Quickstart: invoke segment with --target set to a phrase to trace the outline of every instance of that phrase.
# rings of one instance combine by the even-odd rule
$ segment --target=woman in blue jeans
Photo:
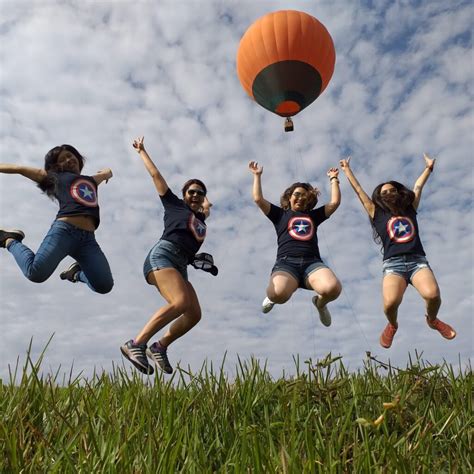
[[[350,165],[350,157],[340,161],[341,167],[369,216],[373,229],[374,241],[381,244],[383,249],[383,296],[384,310],[388,323],[380,337],[380,343],[385,349],[390,347],[398,327],[397,314],[408,284],[412,284],[426,302],[426,321],[429,327],[438,331],[445,339],[452,339],[457,335],[452,327],[437,318],[441,303],[440,292],[437,282],[426,258],[419,235],[418,223],[416,217],[423,187],[434,169],[435,160],[424,154],[425,169],[415,183],[413,192],[397,181],[390,181],[379,184],[374,190],[371,199],[364,191],[352,171]]]
[[[166,301],[165,305],[156,311],[134,339],[130,339],[120,348],[123,355],[142,373],[153,374],[153,369],[147,360],[147,355],[161,370],[171,374],[173,370],[168,359],[167,350],[169,345],[192,329],[201,320],[201,310],[198,298],[192,284],[188,279],[187,265],[193,262],[206,236],[206,225],[204,221],[208,216],[211,205],[206,198],[207,190],[203,182],[197,179],[187,180],[182,189],[182,199],[173,193],[145,149],[142,136],[133,141],[133,146],[138,153],[151,177],[164,209],[164,231],[159,241],[150,251],[145,261],[143,271],[147,283],[156,287]],[[150,339],[160,330],[170,324],[164,335],[149,347],[147,345]],[[207,270],[215,275],[218,270],[214,267]]]
[[[15,164],[0,164],[0,173],[19,174],[28,178],[37,183],[39,188],[48,196],[59,203],[60,209],[49,231],[35,255],[22,241],[25,235],[21,230],[12,230],[0,229],[0,247],[6,248],[14,257],[23,273],[30,281],[39,283],[47,280],[64,258],[68,255],[75,259],[74,263],[60,274],[61,279],[76,282],[86,283],[93,291],[104,294],[110,292],[113,286],[113,280],[108,262],[96,241],[94,233],[100,222],[97,188],[100,183],[112,178],[112,171],[105,168],[93,176],[80,175],[85,161],[83,157],[73,146],[64,144],[53,148],[46,154],[44,170]]]

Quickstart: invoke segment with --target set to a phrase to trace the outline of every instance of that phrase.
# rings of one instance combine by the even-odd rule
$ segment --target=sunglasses
[[[188,189],[187,192],[190,196],[198,195],[199,196],[205,196],[205,192],[201,190],[192,189]]]

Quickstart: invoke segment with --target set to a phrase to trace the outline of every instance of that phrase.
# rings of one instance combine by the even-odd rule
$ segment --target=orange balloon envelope
[[[265,15],[250,26],[241,39],[237,55],[237,71],[240,82],[248,95],[263,107],[283,117],[294,116],[313,102],[326,88],[333,74],[335,62],[335,50],[332,38],[322,23],[307,13],[290,10],[282,10]]]

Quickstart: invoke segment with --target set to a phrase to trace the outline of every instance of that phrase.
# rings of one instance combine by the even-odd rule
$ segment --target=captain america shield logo
[[[206,225],[198,219],[197,219],[195,215],[191,213],[190,218],[188,224],[188,226],[194,236],[198,242],[200,242],[204,241],[206,234]]]
[[[73,199],[77,202],[85,206],[92,207],[96,207],[98,203],[96,189],[91,182],[82,178],[79,178],[72,183],[70,189],[70,193]]]
[[[405,243],[411,241],[415,236],[415,228],[413,223],[411,219],[407,217],[393,216],[387,223],[387,232],[389,236],[390,240],[396,243]]]
[[[311,219],[307,217],[294,217],[289,220],[288,225],[288,232],[292,238],[297,240],[306,241],[310,240],[314,235],[315,228]]]

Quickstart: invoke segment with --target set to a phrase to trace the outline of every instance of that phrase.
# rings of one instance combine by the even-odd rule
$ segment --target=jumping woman
[[[318,246],[317,227],[331,216],[339,206],[341,199],[337,168],[330,168],[327,173],[331,184],[331,198],[329,203],[314,210],[318,200],[319,190],[308,183],[295,183],[285,190],[280,199],[281,208],[272,204],[263,197],[261,181],[263,167],[259,167],[257,162],[251,161],[248,166],[254,176],[253,185],[253,198],[258,207],[274,224],[277,235],[278,246],[276,262],[272,270],[266,296],[262,304],[262,313],[268,313],[275,304],[282,304],[288,301],[293,293],[299,288],[314,290],[317,294],[311,299],[324,326],[331,326],[331,315],[326,305],[337,298],[341,292],[341,284],[335,275],[322,261]]]
[[[206,198],[207,190],[203,182],[197,179],[187,180],[182,189],[182,199],[177,197],[171,190],[145,149],[142,137],[135,139],[133,144],[151,177],[164,208],[164,231],[159,241],[153,247],[144,261],[144,276],[148,284],[155,286],[167,303],[156,312],[135,338],[130,340],[121,346],[121,352],[140,372],[152,375],[153,369],[147,360],[147,354],[160,369],[169,374],[173,371],[167,355],[167,348],[174,341],[182,336],[195,326],[201,318],[201,310],[197,295],[192,285],[188,280],[187,265],[193,262],[206,236],[206,226],[204,222],[209,213],[211,205]],[[155,334],[171,323],[164,335],[148,348],[147,343]]]
[[[66,256],[70,256],[76,260],[69,268],[60,274],[61,279],[73,282],[84,282],[95,292],[104,294],[110,292],[113,286],[113,279],[107,259],[96,241],[94,233],[100,222],[98,199],[98,185],[112,177],[112,170],[104,169],[91,176],[81,175],[84,164],[84,158],[72,145],[61,145],[53,148],[45,156],[44,170],[13,164],[0,164],[0,173],[19,174],[37,183],[39,188],[48,196],[59,203],[59,211],[49,231],[35,255],[22,241],[25,235],[21,230],[12,230],[0,229],[0,247],[6,248],[14,257],[21,270],[30,281],[39,283],[47,280]]]
[[[415,183],[413,191],[396,181],[390,181],[379,184],[374,190],[370,199],[354,175],[350,166],[350,157],[340,161],[340,165],[370,218],[375,242],[381,244],[383,251],[383,304],[388,323],[380,337],[380,344],[385,348],[389,348],[398,329],[397,313],[408,284],[412,284],[426,302],[426,321],[429,327],[436,330],[446,339],[452,339],[457,335],[452,327],[437,318],[441,302],[439,287],[427,260],[419,235],[417,219],[417,211],[420,201],[423,187],[434,169],[435,161],[424,153],[425,169]]]

